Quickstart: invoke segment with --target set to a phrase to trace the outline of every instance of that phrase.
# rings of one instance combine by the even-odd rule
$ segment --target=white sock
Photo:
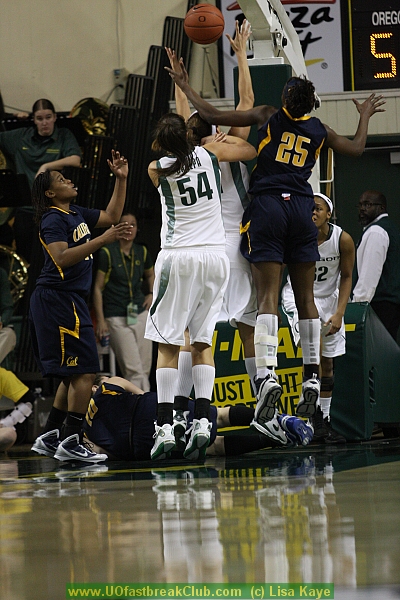
[[[329,418],[330,412],[331,400],[333,399],[330,397],[328,398],[320,397],[320,403],[321,409],[323,413],[324,418]]]
[[[156,371],[156,377],[157,389],[158,403],[169,403],[173,404],[174,400],[178,374],[178,370],[174,368],[158,368]]]
[[[200,364],[192,367],[192,374],[196,398],[202,398],[211,399],[214,385],[215,373],[215,367],[208,365]]]
[[[312,364],[319,365],[320,359],[320,335],[321,327],[319,319],[303,319],[299,321],[299,331],[303,356],[303,364]],[[316,373],[318,376],[318,371]]]
[[[178,364],[178,377],[176,389],[176,395],[178,396],[189,397],[193,386],[192,367],[192,357],[191,352],[182,351],[179,353]]]
[[[255,353],[257,373],[257,378],[264,378],[271,373],[274,372],[274,368],[277,364],[277,350],[278,340],[277,336],[278,332],[278,316],[271,314],[262,314],[257,316],[254,339],[255,339]]]
[[[254,379],[257,373],[256,362],[256,361],[255,357],[247,357],[249,358],[245,358],[245,365],[246,371],[249,377],[253,392],[254,396],[256,395],[257,391],[254,383]]]

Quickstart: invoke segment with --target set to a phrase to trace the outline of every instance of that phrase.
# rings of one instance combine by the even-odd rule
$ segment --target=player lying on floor
[[[132,383],[120,377],[107,377],[102,375],[97,377],[93,390],[93,397],[90,403],[84,426],[85,435],[95,446],[97,452],[105,453],[112,460],[150,460],[150,452],[153,445],[154,425],[157,413],[157,394],[153,392],[145,393]],[[241,405],[220,408],[210,406],[210,419],[212,423],[211,442],[206,451],[207,455],[220,455],[233,456],[269,447],[283,446],[306,445],[311,441],[313,433],[311,428],[299,418],[280,414],[280,424],[279,439],[272,439],[268,430],[264,434],[259,431],[233,432],[227,436],[217,435],[217,429],[226,427],[249,426],[253,419],[254,409]],[[52,435],[59,433],[50,432],[42,436],[42,454],[52,457],[51,450],[47,451]],[[176,458],[181,445],[185,449],[185,433],[177,431]],[[188,434],[193,418],[194,402],[190,401],[188,419]],[[197,449],[188,459],[195,460],[204,458],[204,453]],[[173,448],[166,446],[164,450],[164,458],[169,457]]]

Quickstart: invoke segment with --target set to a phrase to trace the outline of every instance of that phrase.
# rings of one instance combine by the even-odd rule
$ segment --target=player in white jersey
[[[240,253],[240,225],[243,213],[249,202],[247,193],[249,178],[247,167],[242,162],[228,163],[221,162],[220,166],[221,172],[221,207],[226,240],[226,251],[230,264],[230,276],[218,321],[229,321],[233,327],[237,327],[243,344],[246,369],[253,386],[256,373],[254,342],[254,330],[257,314],[257,301],[250,266]],[[251,32],[250,24],[245,19],[241,27],[236,21],[236,30],[234,39],[227,35],[238,62],[238,83],[239,99],[238,110],[246,110],[254,105],[254,95],[247,61],[246,44]],[[188,344],[181,351],[179,359],[179,375],[175,405],[177,418],[182,421],[179,431],[182,437],[185,430],[184,414],[188,409],[188,397],[192,388],[191,361]],[[196,113],[192,113],[185,94],[177,86],[175,90],[177,112],[187,119],[187,124],[192,130],[198,144],[210,141],[215,130]],[[247,140],[250,131],[249,127],[231,128],[229,133]],[[177,68],[178,62],[176,55],[171,49],[166,48],[172,68]]]
[[[330,407],[334,382],[334,357],[345,354],[345,335],[344,314],[351,290],[353,269],[355,254],[354,243],[350,235],[343,231],[340,227],[329,222],[333,212],[333,203],[326,195],[319,193],[314,193],[315,208],[313,214],[313,219],[318,229],[318,250],[321,258],[315,264],[314,299],[321,322],[321,387],[320,404],[312,420],[315,429],[314,434],[314,441],[322,441],[328,443],[344,443],[345,439],[333,430],[330,424]],[[282,289],[282,308],[288,318],[295,344],[299,345],[300,339],[297,313],[293,290],[289,276],[287,282]]]
[[[225,253],[225,240],[220,205],[220,175],[218,161],[250,160],[256,156],[255,148],[240,138],[221,135],[222,142],[209,143],[202,147],[193,145],[183,117],[170,113],[161,118],[157,126],[153,149],[164,153],[164,158],[151,163],[148,170],[152,182],[159,190],[162,207],[161,249],[155,265],[154,299],[148,315],[145,338],[158,342],[158,358],[156,375],[158,396],[158,413],[154,445],[151,454],[152,459],[165,458],[175,446],[173,426],[173,405],[177,382],[179,349],[184,343],[185,329],[189,331],[192,359],[192,373],[196,397],[193,430],[184,452],[186,458],[195,459],[204,457],[209,441],[211,425],[208,419],[208,414],[214,382],[215,370],[211,347],[213,331],[220,311],[229,273],[229,262]]]

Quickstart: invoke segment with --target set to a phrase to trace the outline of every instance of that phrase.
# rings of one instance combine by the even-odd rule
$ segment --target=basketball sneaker
[[[262,424],[274,418],[276,409],[276,405],[282,394],[282,389],[278,382],[277,378],[275,374],[271,374],[263,379],[255,379],[254,381],[257,391],[256,397],[257,401],[254,417],[254,421]]]
[[[294,438],[295,442],[301,445],[305,446],[309,444],[313,438],[313,428],[310,424],[305,422],[301,419],[297,417],[284,414],[278,415],[278,420],[281,426],[288,434]]]
[[[339,444],[346,443],[346,439],[332,428],[329,417],[324,418],[322,410],[320,406],[318,406],[315,415],[311,418],[311,422],[314,429],[314,436],[313,438],[316,443],[335,444]]]
[[[13,427],[19,423],[25,422],[23,421],[32,414],[33,407],[31,402],[22,402],[19,404],[17,404],[15,408],[4,418],[0,420],[0,425],[4,427]]]
[[[153,437],[155,441],[150,453],[152,460],[168,458],[171,452],[175,447],[175,436],[173,430],[173,426],[170,424],[165,424],[159,427],[155,422],[155,433]]]
[[[61,441],[53,457],[63,462],[68,461],[76,461],[92,463],[96,463],[106,461],[109,457],[105,454],[94,453],[90,448],[90,444],[86,442],[80,442],[78,434],[74,434]]]
[[[250,427],[256,430],[264,435],[271,440],[275,442],[274,446],[275,445],[288,446],[297,445],[294,439],[290,437],[290,434],[285,431],[281,426],[278,419],[277,410],[275,416],[271,419],[262,423],[258,421],[253,420]]]
[[[205,458],[207,448],[210,442],[210,435],[212,424],[207,418],[203,418],[199,419],[193,419],[193,424],[189,431],[192,433],[184,451],[184,457],[191,460],[201,460]]]
[[[31,448],[31,450],[39,454],[47,456],[52,458],[54,457],[60,443],[60,436],[59,431],[60,430],[56,429],[45,433],[38,437]]]
[[[184,451],[186,444],[186,439],[185,435],[187,427],[187,418],[189,414],[189,411],[175,410],[173,412],[173,432],[175,437],[176,447],[177,451]]]
[[[302,417],[311,417],[315,414],[317,405],[319,399],[320,391],[320,381],[315,373],[312,378],[303,381],[302,386],[302,390],[301,394],[296,410],[296,415]]]

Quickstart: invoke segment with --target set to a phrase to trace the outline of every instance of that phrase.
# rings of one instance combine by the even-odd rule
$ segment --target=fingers
[[[246,38],[246,40],[250,37],[251,31],[251,25],[247,19],[244,19],[244,20],[240,29],[240,33]]]
[[[114,168],[118,168],[127,164],[128,163],[127,159],[123,156],[121,156],[119,151],[117,150],[112,149],[111,151],[112,157],[112,163],[108,158],[107,160],[108,164],[111,169]]]

